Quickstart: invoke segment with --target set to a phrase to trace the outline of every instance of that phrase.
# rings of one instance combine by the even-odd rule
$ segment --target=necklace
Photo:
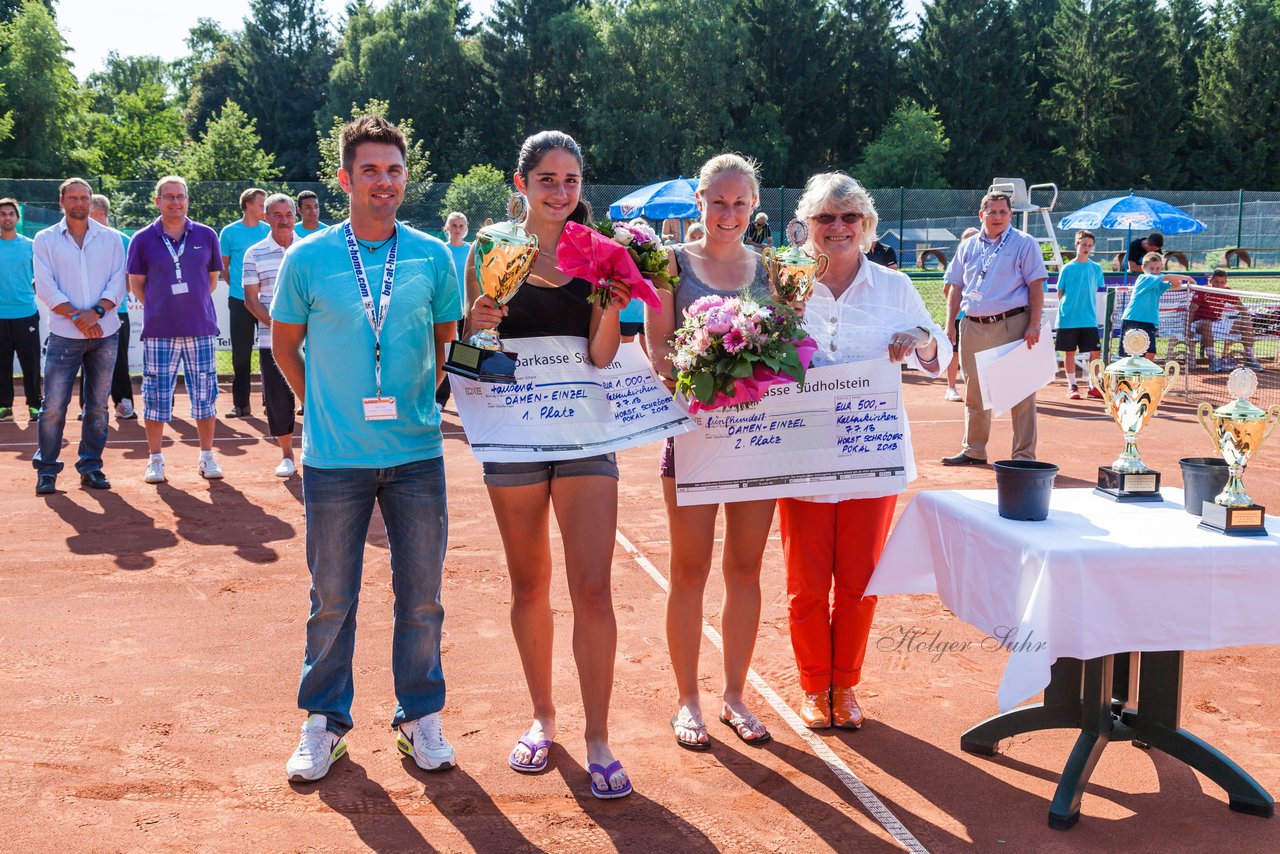
[[[394,232],[392,236],[377,244],[367,244],[362,241],[357,240],[357,242],[362,248],[371,253],[376,251],[384,246],[396,237],[395,236]]]

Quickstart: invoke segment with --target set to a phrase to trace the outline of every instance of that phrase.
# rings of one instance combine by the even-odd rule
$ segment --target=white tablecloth
[[[1164,488],[1162,504],[1120,504],[1095,496],[1090,488],[1054,490],[1048,520],[1040,522],[1009,521],[998,516],[995,490],[927,491],[917,494],[902,513],[867,589],[867,594],[934,593],[959,617],[996,638],[1006,638],[1011,653],[998,690],[997,703],[1003,712],[1031,698],[1049,684],[1051,663],[1060,656],[1085,659],[1127,651],[1192,650],[1280,642],[1280,520],[1267,516],[1268,537],[1230,537],[1197,528],[1199,518],[1183,511],[1181,489]]]

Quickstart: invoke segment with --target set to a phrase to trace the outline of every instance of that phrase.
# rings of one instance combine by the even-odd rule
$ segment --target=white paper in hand
[[[992,410],[994,416],[1000,416],[1053,380],[1057,371],[1057,362],[1052,335],[1048,324],[1043,324],[1038,344],[1028,350],[1022,339],[975,353],[975,362],[982,394],[984,408]]]

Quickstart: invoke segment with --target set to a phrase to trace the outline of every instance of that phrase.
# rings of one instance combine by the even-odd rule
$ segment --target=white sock
[[[158,462],[163,463],[164,461],[162,453],[155,453],[149,455],[149,461],[154,462]]]
[[[200,461],[213,460],[213,450],[200,450]]]

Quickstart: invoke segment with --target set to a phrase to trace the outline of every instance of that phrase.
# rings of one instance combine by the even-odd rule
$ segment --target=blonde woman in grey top
[[[712,158],[701,170],[697,194],[705,236],[670,251],[670,270],[681,279],[674,295],[661,291],[662,313],[646,309],[645,328],[649,355],[655,369],[672,387],[671,340],[684,308],[706,294],[734,294],[749,284],[752,295],[766,299],[769,293],[760,256],[741,241],[758,202],[758,181],[754,164],[739,155],[727,154]],[[667,640],[676,681],[678,710],[671,720],[676,744],[688,750],[707,750],[711,746],[700,701],[698,675],[703,597],[711,566],[718,505],[677,506],[675,490],[673,444],[669,439],[664,452],[661,477],[670,533],[670,586],[666,607]],[[771,740],[767,728],[746,708],[743,692],[757,634],[761,603],[760,578],[762,556],[773,520],[774,499],[725,503],[725,537],[722,567],[725,589],[722,623],[724,646],[724,686],[717,716],[746,744],[759,745]]]

